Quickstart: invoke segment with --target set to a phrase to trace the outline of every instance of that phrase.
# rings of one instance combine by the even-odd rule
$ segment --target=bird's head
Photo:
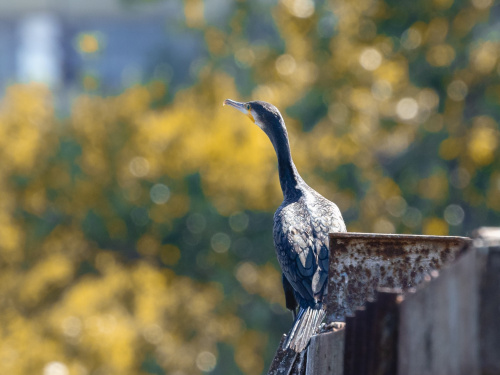
[[[283,119],[278,109],[272,104],[262,101],[238,102],[229,99],[226,99],[223,103],[235,108],[247,116],[266,133],[270,136],[278,131],[282,131],[285,128]]]
[[[295,198],[300,194],[298,184],[306,184],[298,173],[292,160],[286,127],[283,119],[278,109],[272,104],[262,101],[238,102],[229,99],[226,99],[223,103],[235,108],[247,116],[267,134],[275,150],[278,160],[278,164],[280,176],[280,181],[284,196]]]

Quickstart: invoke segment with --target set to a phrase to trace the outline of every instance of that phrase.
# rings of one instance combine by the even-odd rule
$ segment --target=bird
[[[273,236],[276,253],[282,272],[282,280],[285,297],[286,307],[293,312],[294,322],[283,345],[284,350],[290,349],[298,353],[304,350],[324,318],[326,313],[323,301],[327,292],[329,257],[328,234],[334,232],[346,232],[346,227],[340,211],[336,204],[326,199],[307,184],[300,175],[292,159],[288,134],[282,115],[274,105],[263,101],[237,102],[227,98],[223,104],[233,107],[249,117],[269,138],[277,155],[279,179],[283,195],[283,201],[274,214],[273,227]]]

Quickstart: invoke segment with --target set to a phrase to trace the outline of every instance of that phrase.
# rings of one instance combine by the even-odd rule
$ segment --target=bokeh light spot
[[[216,365],[217,361],[216,356],[212,353],[207,351],[203,351],[198,354],[196,358],[196,365],[201,371],[205,372],[209,372],[213,371]]]
[[[439,96],[436,92],[435,90],[428,88],[421,90],[418,95],[418,105],[429,110],[431,110],[435,108],[439,105]]]
[[[221,232],[214,234],[211,239],[211,245],[213,250],[218,253],[222,253],[227,252],[231,244],[231,240],[229,236],[224,233]]]
[[[460,225],[463,221],[465,217],[465,213],[463,209],[460,205],[454,204],[450,204],[452,205],[447,206],[445,210],[444,211],[444,218],[447,223],[455,226]]]
[[[319,71],[318,73],[318,68],[316,64],[312,62],[306,62],[302,63],[297,71],[296,76],[293,77],[303,83],[313,83],[318,77]]]
[[[329,38],[334,34],[337,21],[333,14],[329,14],[323,17],[322,17],[318,23],[317,30],[319,35],[324,38]]]
[[[464,100],[468,92],[468,87],[466,83],[461,80],[454,80],[448,85],[447,89],[447,93],[450,98],[451,99],[455,101],[460,101]]]
[[[132,174],[136,177],[142,177],[146,176],[149,172],[150,167],[149,164],[148,160],[143,157],[135,157],[130,161],[129,165],[129,169]]]
[[[280,56],[276,59],[275,66],[278,73],[285,76],[290,75],[294,72],[296,68],[296,64],[295,60],[292,56],[288,54],[285,54]]]
[[[410,28],[403,33],[401,37],[401,43],[404,48],[410,50],[412,50],[420,46],[422,41],[422,36],[420,32],[416,29],[414,28]]]
[[[448,229],[448,224],[443,220],[439,218],[433,217],[435,218],[430,218],[425,220],[423,227],[423,233],[427,235],[437,235],[444,236],[448,235],[449,227]]]
[[[290,13],[299,18],[307,18],[314,14],[315,8],[315,3],[311,0],[282,0],[282,1],[288,9]]]
[[[455,58],[455,51],[452,46],[444,44],[440,44],[442,45],[437,45],[433,46],[428,50],[426,54],[426,58],[430,65],[438,67],[444,67],[448,66],[452,63]]]
[[[361,66],[365,69],[369,71],[373,71],[375,70],[381,65],[382,61],[382,56],[380,52],[376,49],[374,48],[366,48],[361,54],[359,58],[359,62]]]
[[[249,222],[249,218],[247,214],[243,212],[239,212],[234,214],[229,217],[229,224],[232,230],[236,232],[241,232],[247,229]]]
[[[166,244],[161,247],[160,252],[160,258],[162,262],[166,265],[171,266],[175,265],[179,260],[181,256],[181,253],[178,247],[174,245],[170,244]]]
[[[241,48],[236,51],[235,55],[235,59],[239,66],[247,67],[252,66],[255,60],[255,55],[252,49],[248,48]]]
[[[373,229],[374,233],[395,233],[395,227],[393,223],[387,219],[385,218],[377,218],[373,226]]]
[[[417,208],[413,207],[408,207],[403,218],[403,224],[411,228],[415,228],[419,226],[421,224],[422,220],[422,215],[421,211]]]
[[[145,340],[152,344],[157,345],[161,343],[163,338],[163,331],[161,327],[157,324],[153,324],[146,326],[143,331],[143,336]]]
[[[61,362],[54,361],[49,363],[45,366],[43,371],[43,375],[68,375],[69,373],[68,367],[63,363]]]
[[[247,289],[250,289],[257,281],[258,277],[258,273],[256,268],[254,264],[250,262],[244,262],[237,268],[236,273],[236,277],[241,284]]]
[[[100,48],[100,44],[99,39],[97,35],[93,33],[83,33],[78,36],[78,47],[79,51],[85,53],[89,54],[97,52]]]
[[[475,8],[480,10],[485,9],[489,7],[493,4],[493,1],[491,0],[472,0],[472,3]]]
[[[331,104],[328,109],[328,116],[331,121],[336,124],[343,124],[348,121],[349,115],[349,109],[344,103],[338,102],[335,103]]]
[[[416,117],[418,110],[419,107],[417,102],[415,99],[407,97],[402,99],[397,103],[396,108],[396,112],[399,117],[403,120],[410,120]]]
[[[62,327],[64,335],[65,335],[72,338],[77,337],[80,335],[82,328],[82,324],[80,319],[74,316],[68,316],[70,317],[65,318],[62,323]]]
[[[379,80],[375,82],[374,82],[371,88],[372,95],[378,100],[382,101],[391,98],[393,90],[392,91],[392,86],[389,81],[383,80]]]
[[[156,204],[164,204],[169,200],[170,196],[170,190],[166,185],[162,184],[156,184],[151,188],[150,192],[150,196],[152,201]]]
[[[469,136],[467,148],[467,152],[471,159],[478,165],[487,165],[491,163],[495,160],[495,152],[500,142],[500,133],[497,129],[497,124],[491,117],[485,116],[479,116],[474,120],[474,124]]]
[[[399,196],[393,196],[386,201],[386,208],[389,213],[393,216],[395,217],[399,217],[403,216],[406,211],[407,207],[407,205],[406,201],[403,197]]]
[[[484,74],[490,74],[495,67],[497,63],[499,53],[497,45],[494,43],[489,41],[483,43],[471,53],[471,62],[474,69],[478,72]]]

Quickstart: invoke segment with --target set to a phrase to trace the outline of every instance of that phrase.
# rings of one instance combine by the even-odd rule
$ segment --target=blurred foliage
[[[1,292],[0,369],[1,373],[58,375],[235,373],[256,375],[266,370],[281,334],[289,328],[292,316],[285,312],[279,271],[272,246],[272,213],[281,201],[274,151],[266,136],[238,112],[221,107],[224,98],[268,100],[281,109],[288,125],[295,162],[308,183],[340,206],[350,231],[467,235],[481,225],[499,225],[500,213],[500,78],[500,33],[492,26],[500,17],[500,9],[491,0],[353,1],[282,0],[276,4],[240,1],[232,3],[223,20],[207,21],[202,0],[185,0],[185,28],[203,33],[209,58],[195,65],[198,83],[171,94],[167,82],[157,80],[133,87],[115,97],[99,97],[92,86],[74,102],[69,118],[55,116],[52,94],[41,86],[10,86],[0,107],[0,276]],[[97,48],[93,38],[83,35],[81,42],[89,51]]]

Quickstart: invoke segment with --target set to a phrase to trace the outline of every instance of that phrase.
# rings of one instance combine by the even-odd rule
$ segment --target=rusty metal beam
[[[330,237],[330,262],[327,305],[327,322],[343,321],[347,315],[353,315],[356,308],[363,306],[366,301],[375,297],[376,290],[381,287],[394,288],[399,288],[405,291],[417,286],[432,270],[439,270],[442,266],[455,260],[470,244],[472,240],[463,237],[378,234],[354,233],[332,233]]]

